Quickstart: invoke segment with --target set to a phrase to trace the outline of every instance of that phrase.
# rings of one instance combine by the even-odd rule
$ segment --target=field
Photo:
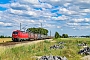
[[[42,42],[36,44],[30,45],[25,45],[17,47],[9,48],[5,48],[5,49],[4,48],[0,48],[0,50],[2,49],[4,49],[4,50],[5,51],[1,51],[3,53],[0,53],[0,60],[35,60],[39,57],[45,55],[49,55],[60,56],[64,56],[68,58],[68,60],[82,60],[80,59],[86,55],[80,55],[79,56],[78,51],[82,48],[76,45],[79,43],[85,42],[89,45],[87,46],[90,46],[90,38],[58,38],[60,39],[55,39],[52,41],[48,41],[46,40]],[[55,44],[58,44],[58,42],[64,42],[65,44],[64,43],[64,48],[62,49],[50,49],[50,45],[51,46]]]
[[[10,38],[0,38],[0,43],[7,42],[8,41],[12,41],[12,39]]]

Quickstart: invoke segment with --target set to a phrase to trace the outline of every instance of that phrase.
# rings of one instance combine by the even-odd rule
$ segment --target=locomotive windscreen
[[[18,34],[18,32],[13,32],[13,34]]]

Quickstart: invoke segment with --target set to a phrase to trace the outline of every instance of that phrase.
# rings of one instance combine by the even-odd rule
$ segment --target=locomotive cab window
[[[18,32],[13,32],[13,34],[18,34]]]

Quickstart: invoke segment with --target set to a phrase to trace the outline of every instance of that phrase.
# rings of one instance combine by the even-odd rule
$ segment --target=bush
[[[68,34],[62,34],[62,38],[68,38]]]
[[[55,38],[60,38],[60,36],[58,32],[55,32]]]

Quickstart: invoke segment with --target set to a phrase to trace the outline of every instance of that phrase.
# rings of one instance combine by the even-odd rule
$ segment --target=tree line
[[[90,35],[85,35],[87,36],[69,36],[70,38],[74,38],[78,37],[83,38],[90,38]]]
[[[43,28],[28,28],[27,31],[30,32],[38,34],[48,35],[48,30]]]
[[[8,36],[0,35],[0,38],[11,38],[11,36]]]
[[[48,35],[48,30],[44,28],[36,28],[32,27],[34,28],[29,28],[25,31],[34,33],[39,34]],[[68,38],[68,34],[62,34],[62,36],[57,32],[55,32],[55,36],[53,37],[58,38]]]
[[[68,34],[63,34],[61,35],[57,32],[56,31],[54,37],[57,38],[68,38],[69,37]]]

